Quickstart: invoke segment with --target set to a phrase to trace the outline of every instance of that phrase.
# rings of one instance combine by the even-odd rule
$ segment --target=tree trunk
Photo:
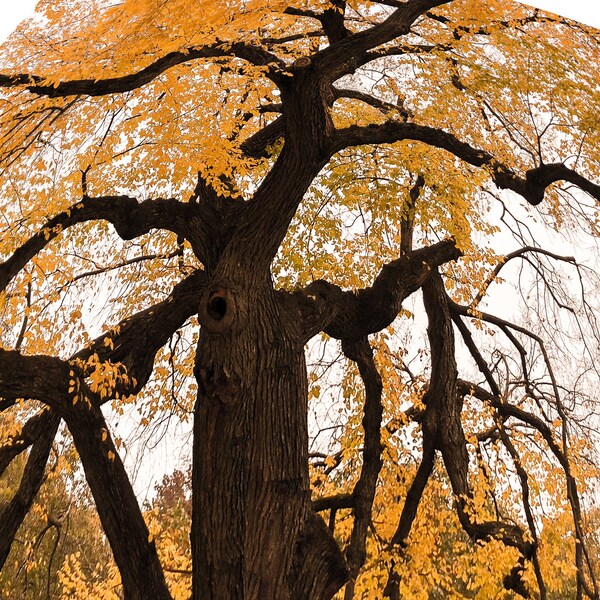
[[[202,327],[198,345],[195,372],[199,388],[195,411],[193,461],[193,488],[192,549],[194,566],[193,598],[199,600],[281,600],[298,597],[292,589],[294,553],[305,526],[312,519],[307,456],[307,383],[303,343],[294,323],[278,300],[268,277],[258,282],[248,277],[244,282],[217,284],[209,287],[201,299],[199,314]]]

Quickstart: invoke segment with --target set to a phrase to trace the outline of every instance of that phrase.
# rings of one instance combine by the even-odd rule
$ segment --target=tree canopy
[[[404,598],[600,598],[597,481],[598,390],[600,189],[600,31],[513,1],[439,0],[121,0],[39,0],[36,17],[22,24],[0,49],[0,596],[202,600]],[[134,491],[135,461],[159,434],[171,436],[182,458],[141,505]],[[141,457],[140,473],[154,469],[151,457]]]

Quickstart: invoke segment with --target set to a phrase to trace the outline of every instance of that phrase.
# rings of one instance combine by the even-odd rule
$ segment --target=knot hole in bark
[[[207,313],[213,320],[220,321],[224,318],[227,312],[228,307],[226,299],[222,296],[217,294],[213,294],[210,298],[207,305]]]
[[[232,325],[237,313],[234,297],[229,290],[222,288],[214,288],[206,291],[201,299],[198,316],[201,326],[206,328],[210,333],[219,333],[224,331]]]

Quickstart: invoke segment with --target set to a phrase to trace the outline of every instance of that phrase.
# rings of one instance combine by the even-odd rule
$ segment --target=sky
[[[526,4],[540,8],[574,19],[592,26],[600,28],[600,2],[596,0],[529,0]],[[0,44],[13,31],[21,20],[32,15],[37,0],[0,0]]]

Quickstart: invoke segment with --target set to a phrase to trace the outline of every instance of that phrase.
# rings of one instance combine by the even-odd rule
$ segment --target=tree
[[[194,2],[179,0],[41,0],[39,20],[28,23],[3,46],[1,148],[3,215],[0,274],[3,304],[0,358],[1,470],[29,449],[19,488],[0,513],[0,563],[4,563],[20,526],[40,489],[55,436],[71,435],[128,599],[171,598],[154,540],[134,493],[109,416],[134,405],[145,425],[167,413],[193,420],[191,517],[192,597],[196,599],[330,599],[342,589],[343,598],[405,595],[411,584],[411,564],[437,564],[431,556],[416,559],[436,518],[450,528],[440,544],[450,554],[460,545],[498,566],[502,586],[522,596],[552,597],[551,564],[543,562],[541,516],[571,514],[576,597],[599,597],[581,496],[593,482],[593,401],[598,339],[591,268],[559,252],[559,234],[576,235],[589,247],[598,238],[598,32],[514,2],[458,0],[338,0]],[[342,419],[319,450],[309,452],[309,406],[323,422],[336,393],[323,384],[337,375]],[[495,316],[485,303],[516,263],[511,306],[523,295],[525,309]],[[426,337],[404,303],[419,291],[428,323]],[[485,594],[489,582],[474,583],[464,562],[462,592]],[[538,242],[540,234],[554,245],[546,250]]]

